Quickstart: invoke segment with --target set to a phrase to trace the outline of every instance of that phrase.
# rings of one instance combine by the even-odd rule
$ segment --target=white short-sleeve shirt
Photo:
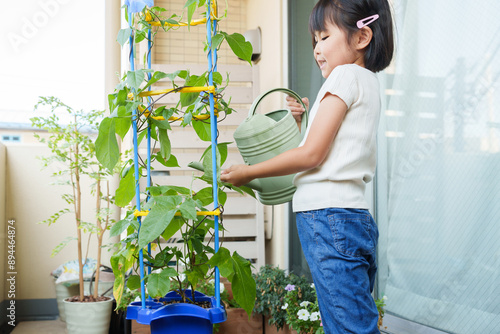
[[[333,207],[342,208],[358,208],[369,209],[368,203],[365,198],[365,185],[372,180],[376,165],[376,137],[381,105],[378,79],[373,72],[357,65],[349,64],[339,66],[334,69],[320,89],[314,104],[310,110],[307,130],[300,146],[304,144],[307,138],[321,101],[327,93],[337,96],[343,100],[348,108],[344,119],[325,159],[318,167],[307,171],[298,173],[294,179],[294,183],[297,188],[293,198],[293,211],[297,212],[321,209]]]

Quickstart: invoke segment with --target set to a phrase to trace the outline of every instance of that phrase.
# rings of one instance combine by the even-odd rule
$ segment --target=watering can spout
[[[262,185],[259,179],[256,179],[249,182],[249,183],[244,186],[246,186],[256,191],[262,191]],[[190,162],[188,165],[188,167],[204,172],[204,168],[202,163],[200,162]]]

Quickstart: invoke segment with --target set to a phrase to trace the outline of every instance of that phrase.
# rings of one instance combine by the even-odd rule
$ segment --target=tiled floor
[[[67,334],[66,323],[58,319],[56,320],[34,321],[30,321],[20,322],[14,329],[10,334]],[[132,334],[149,334],[150,330],[149,326],[144,325],[140,325],[134,322],[132,325]],[[0,329],[0,334],[3,334],[2,329]]]
[[[48,320],[44,321],[32,321],[20,322],[14,329],[11,333],[12,334],[67,334],[66,323],[59,320]]]

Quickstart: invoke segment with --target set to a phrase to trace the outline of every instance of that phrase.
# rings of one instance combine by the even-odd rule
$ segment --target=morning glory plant
[[[118,31],[117,42],[124,47],[128,42],[129,50],[137,50],[138,43],[145,41],[151,42],[145,53],[134,51],[140,60],[134,70],[125,71],[113,93],[108,95],[110,114],[101,121],[95,147],[97,160],[109,171],[113,171],[119,161],[120,147],[119,142],[126,139],[126,134],[137,130],[137,144],[149,135],[152,149],[148,153],[148,159],[128,159],[120,169],[120,181],[114,197],[116,205],[127,209],[124,218],[115,224],[110,232],[110,236],[122,236],[110,261],[115,277],[113,292],[116,302],[120,303],[126,288],[135,291],[145,286],[150,298],[161,298],[173,290],[179,295],[183,303],[195,303],[195,292],[202,284],[215,276],[215,267],[219,268],[220,275],[231,282],[234,299],[250,316],[255,304],[256,289],[250,262],[235,251],[231,252],[220,243],[217,253],[214,244],[216,223],[209,209],[216,206],[220,213],[227,198],[226,190],[231,189],[240,193],[254,194],[250,189],[220,183],[215,186],[218,190],[218,203],[214,203],[212,169],[211,143],[211,111],[207,89],[202,92],[182,92],[183,87],[209,87],[217,102],[215,106],[221,120],[234,111],[224,97],[229,78],[225,83],[220,72],[207,72],[197,75],[182,67],[171,73],[167,73],[150,69],[146,61],[154,45],[156,33],[169,31],[190,22],[208,21],[209,5],[217,6],[217,1],[195,0],[186,0],[183,13],[177,15],[154,5],[153,0],[126,0],[125,4],[129,8],[126,17],[129,27]],[[151,178],[151,185],[140,194],[140,203],[131,204],[136,194],[136,169],[141,178],[148,168],[147,161],[152,166],[157,163],[169,168],[180,167],[178,160],[172,153],[171,136],[174,130],[170,123],[177,121],[181,127],[191,126],[193,137],[207,143],[208,147],[199,160],[206,170],[202,176],[192,176],[202,181],[200,185],[185,187],[160,183],[155,178]],[[228,34],[219,30],[217,23],[215,31],[209,30],[212,34],[200,48],[205,48],[206,53],[218,50],[222,41],[226,41],[236,56],[251,63],[252,45],[239,33]],[[171,87],[170,92],[177,102],[167,108],[161,100],[166,94],[153,94],[159,98],[152,99],[148,97],[150,87],[155,90],[160,80]],[[228,143],[218,143],[216,149],[216,172],[220,173],[220,167],[228,157]],[[164,244],[175,235],[179,235],[181,242],[171,245]],[[218,228],[219,232],[224,229],[221,218]],[[192,20],[194,14],[205,18],[197,20]],[[142,216],[140,228],[137,216]],[[142,266],[138,261],[142,252]],[[218,21],[224,17],[211,18]]]

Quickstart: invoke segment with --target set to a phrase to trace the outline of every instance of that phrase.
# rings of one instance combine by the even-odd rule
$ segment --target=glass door
[[[379,135],[379,152],[376,185],[376,219],[380,229],[379,253],[378,296],[387,295],[387,331],[391,333],[427,333],[421,325],[448,333],[466,334],[475,333],[499,333],[500,323],[500,138],[500,21],[497,16],[500,11],[500,1],[486,0],[480,2],[444,0],[396,0],[394,6],[398,44],[394,67],[380,75],[384,104]],[[394,318],[409,320],[406,324]]]

